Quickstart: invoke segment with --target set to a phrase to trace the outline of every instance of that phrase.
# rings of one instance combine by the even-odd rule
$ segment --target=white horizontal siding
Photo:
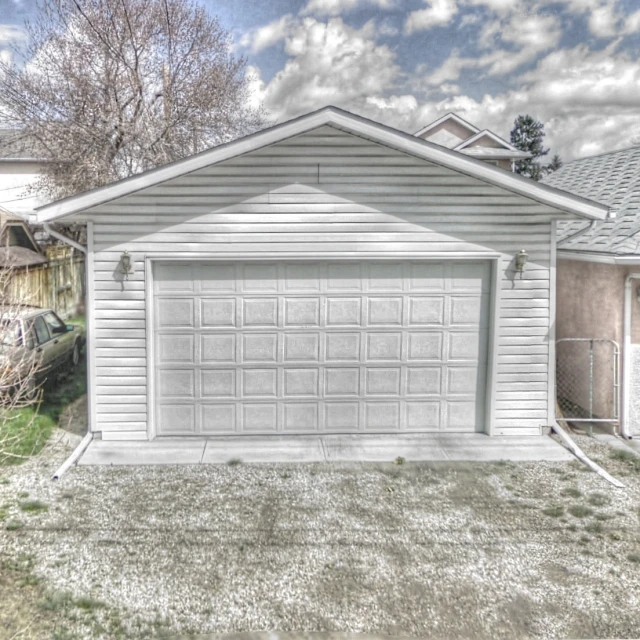
[[[272,252],[315,252],[356,255],[422,252],[445,253],[500,253],[501,295],[496,370],[495,433],[526,429],[534,431],[547,422],[548,343],[550,302],[549,280],[551,221],[565,214],[483,182],[326,126],[317,130],[111,202],[75,217],[94,222],[95,347],[97,429],[108,437],[140,438],[147,427],[146,326],[144,258],[148,254],[243,254],[268,258]],[[116,277],[121,251],[131,252],[135,270],[123,284]],[[513,272],[513,256],[523,247],[531,255],[524,275]]]

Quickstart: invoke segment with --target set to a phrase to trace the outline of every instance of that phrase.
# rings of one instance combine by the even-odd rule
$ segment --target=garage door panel
[[[320,327],[320,298],[292,298],[286,297],[284,300],[284,327],[298,327],[302,326],[313,327]]]
[[[264,403],[246,403],[241,405],[241,414],[242,418],[241,431],[248,433],[265,433],[277,431],[277,403],[272,403],[268,404]]]
[[[287,398],[296,397],[311,397],[315,398],[319,397],[320,391],[320,374],[318,369],[307,369],[309,368],[300,369],[292,368],[283,370],[283,397]]]
[[[244,327],[278,327],[278,298],[247,298],[242,300],[243,312],[242,316]]]
[[[388,361],[400,361],[402,357],[402,333],[398,332],[392,333],[366,333],[366,342],[365,361],[379,362]]]
[[[276,363],[278,360],[278,333],[252,333],[242,335],[242,353],[241,362],[246,363],[265,362]]]
[[[360,362],[360,351],[361,335],[358,333],[328,333],[324,336],[325,346],[325,362]]]
[[[278,393],[277,387],[278,373],[278,369],[246,369],[242,371],[242,387],[241,392],[243,397],[277,397]]]
[[[362,298],[346,298],[328,297],[326,300],[326,326],[336,328],[361,326],[362,322]]]
[[[406,403],[406,428],[409,430],[421,430],[426,429],[431,430],[435,430],[439,429],[441,422],[441,403],[437,400],[433,401],[414,401]]]
[[[158,301],[157,320],[159,328],[170,327],[186,327],[191,328],[195,326],[194,313],[194,303],[193,299],[177,298],[163,298]]]
[[[206,364],[227,363],[229,364],[237,362],[236,347],[236,333],[228,333],[226,334],[205,334],[200,336],[200,355],[201,363]],[[166,336],[170,338],[173,336]]]
[[[195,370],[191,369],[164,369],[159,371],[159,377],[158,394],[160,398],[173,398],[177,397],[188,398],[195,398]]]
[[[320,334],[316,333],[289,333],[284,335],[284,362],[294,362],[298,361],[307,362],[319,362],[320,356]]]
[[[154,267],[155,398],[158,435],[246,433],[373,432],[450,430],[455,431],[483,430],[489,311],[489,265],[484,263],[398,262],[383,263],[219,263],[184,265],[158,265]]]
[[[289,403],[285,402],[283,405],[283,430],[286,432],[294,432],[305,431],[314,432],[318,431],[319,426],[318,403]]]
[[[206,435],[217,435],[232,434],[237,431],[236,418],[236,404],[206,404],[201,407],[202,413],[201,426],[201,432]]]
[[[192,334],[171,334],[158,336],[158,347],[157,360],[159,364],[165,364],[181,362],[186,362],[190,363],[194,361],[195,346],[195,336]]]
[[[324,405],[324,429],[327,431],[357,431],[359,427],[360,402],[326,402]]]
[[[360,397],[360,368],[331,368],[324,368],[325,387],[324,397],[349,396]]]
[[[207,298],[201,300],[201,327],[221,328],[224,327],[231,328],[235,328],[236,324],[236,298],[227,298],[213,299]]]
[[[406,394],[409,396],[422,396],[427,395],[440,396],[442,392],[442,371],[440,367],[411,367],[407,369],[407,377]]]
[[[426,325],[427,326],[443,326],[445,323],[445,296],[411,296],[409,299],[409,324],[412,326]]]
[[[213,370],[206,370],[201,372],[201,395],[203,399],[224,398],[234,398],[237,396],[236,379],[236,371],[233,369],[215,369]]]

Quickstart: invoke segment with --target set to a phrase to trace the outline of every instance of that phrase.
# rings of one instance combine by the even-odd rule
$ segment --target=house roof
[[[23,136],[20,129],[1,128],[0,131],[0,161],[43,162],[46,156],[43,149],[33,141]]]
[[[460,151],[465,150],[466,153],[485,153],[488,155],[500,153],[506,157],[517,157],[526,158],[531,157],[530,153],[517,149],[516,147],[488,129],[485,129],[466,139],[453,150]],[[478,145],[474,147],[469,146],[481,140],[486,137],[490,139],[499,146],[494,147]]]
[[[0,248],[0,268],[5,268],[12,267],[19,268],[47,263],[47,258],[40,253],[21,246],[6,246]]]
[[[578,160],[568,163],[544,179],[544,183],[608,205],[616,218],[597,223],[593,229],[582,221],[562,221],[558,223],[558,248],[564,251],[594,253],[617,256],[632,255],[640,255],[640,146],[634,147]]]
[[[453,112],[449,112],[440,118],[422,128],[413,135],[420,137],[434,128],[447,121],[452,120],[468,130],[473,135],[481,131],[479,128],[465,120]]]
[[[37,208],[34,218],[38,222],[46,222],[91,208],[200,169],[267,146],[325,125],[331,126],[352,134],[432,162],[489,183],[571,214],[598,220],[606,218],[608,214],[608,207],[502,170],[483,162],[387,126],[334,107],[327,107],[322,109],[149,171]]]

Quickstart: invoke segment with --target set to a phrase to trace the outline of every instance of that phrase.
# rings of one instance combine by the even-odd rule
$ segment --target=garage
[[[205,262],[199,263],[159,262],[153,266],[154,320],[155,418],[158,436],[333,433],[432,431],[472,432],[484,430],[491,263],[487,261],[405,261]]]

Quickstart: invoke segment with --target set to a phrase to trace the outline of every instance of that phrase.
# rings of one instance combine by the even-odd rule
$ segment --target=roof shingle
[[[633,255],[640,254],[640,146],[625,149],[574,161],[565,165],[545,178],[543,182],[549,185],[598,202],[610,206],[613,219],[598,222],[592,230],[588,230],[578,236],[574,234],[589,228],[590,223],[580,220],[558,223],[558,248],[566,250],[617,255]]]

